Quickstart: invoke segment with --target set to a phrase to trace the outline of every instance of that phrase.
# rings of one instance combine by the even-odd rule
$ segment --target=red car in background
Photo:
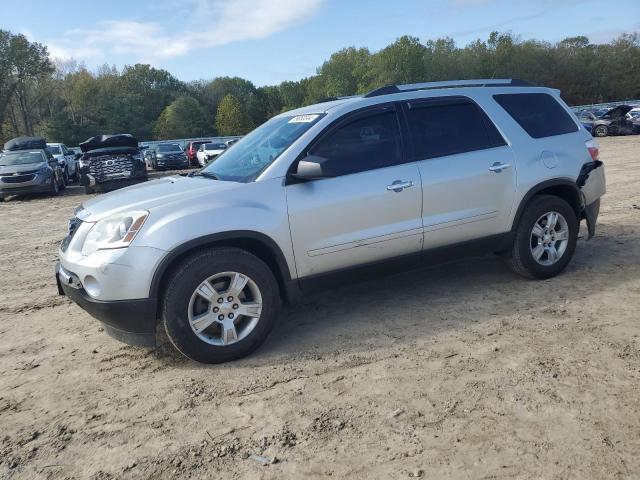
[[[188,143],[185,152],[189,161],[189,166],[200,166],[198,162],[197,156],[197,152],[201,145],[212,142],[209,140],[199,140],[197,141],[193,141]]]

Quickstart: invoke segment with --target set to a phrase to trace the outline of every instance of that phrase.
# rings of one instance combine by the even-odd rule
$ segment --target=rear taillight
[[[599,159],[599,147],[598,143],[592,140],[586,142],[586,146],[591,157],[592,161],[598,161]]]

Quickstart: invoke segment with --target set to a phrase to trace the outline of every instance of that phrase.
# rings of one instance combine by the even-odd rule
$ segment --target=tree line
[[[105,65],[93,71],[74,61],[52,61],[44,45],[30,41],[23,35],[0,30],[0,142],[19,135],[41,135],[50,140],[75,145],[95,134],[130,132],[142,140],[243,134],[280,112],[321,101],[328,98],[363,93],[383,85],[469,78],[522,78],[538,84],[560,89],[565,100],[574,105],[640,98],[640,34],[624,34],[607,44],[593,44],[584,36],[567,38],[557,43],[521,39],[514,34],[494,32],[485,40],[479,39],[461,48],[449,37],[422,42],[416,37],[404,36],[375,53],[365,48],[348,47],[335,53],[317,69],[317,74],[297,81],[284,81],[278,85],[257,87],[251,81],[236,77],[221,77],[184,83],[165,70],[142,64],[119,68]]]

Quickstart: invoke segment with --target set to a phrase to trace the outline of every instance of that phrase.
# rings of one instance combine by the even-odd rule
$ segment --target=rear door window
[[[449,98],[408,102],[407,107],[407,114],[413,147],[413,153],[414,159],[425,159],[503,146],[505,142],[493,123],[481,109],[473,102],[466,98]]]
[[[336,176],[345,175],[385,167],[402,163],[402,154],[399,127],[395,110],[389,108],[378,113],[365,114],[343,124],[331,131],[312,147],[309,153],[326,159],[323,163],[327,171]]]
[[[552,95],[544,93],[521,93],[517,94],[499,94],[492,96],[526,132],[533,138],[542,138],[570,133],[578,131],[578,126],[567,112]]]

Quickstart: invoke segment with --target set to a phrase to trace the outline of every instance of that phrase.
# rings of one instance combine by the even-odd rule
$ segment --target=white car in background
[[[65,144],[59,143],[47,143],[47,148],[58,162],[63,172],[65,183],[68,184],[71,178],[74,182],[79,180],[79,167],[75,152],[69,149]]]
[[[229,147],[223,142],[214,142],[201,145],[196,155],[199,165],[203,167],[209,162],[225,151]]]

